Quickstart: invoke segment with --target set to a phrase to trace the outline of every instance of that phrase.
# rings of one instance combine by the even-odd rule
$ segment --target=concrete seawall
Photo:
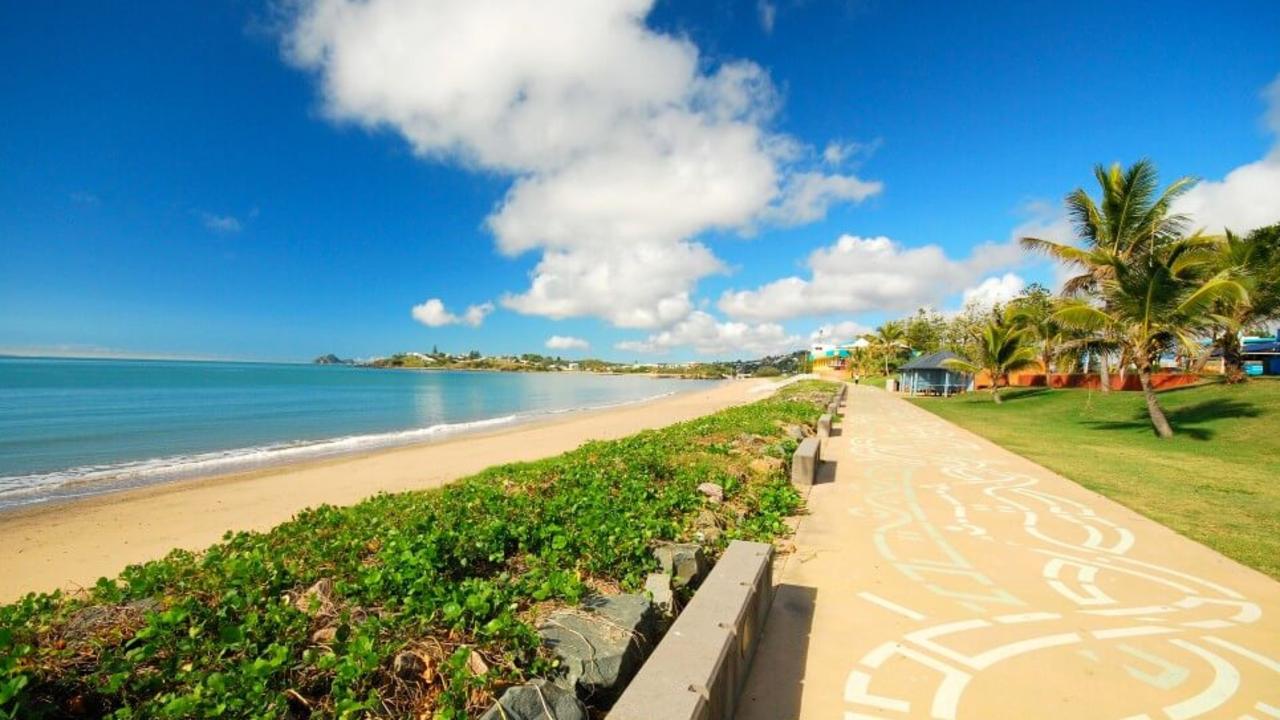
[[[774,548],[767,544],[734,540],[609,714],[610,720],[731,720],[764,626],[772,599],[771,562]]]

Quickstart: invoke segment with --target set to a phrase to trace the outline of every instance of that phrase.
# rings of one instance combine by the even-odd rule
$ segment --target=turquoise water
[[[561,412],[629,403],[705,386],[706,382],[572,373],[509,373],[379,370],[349,367],[250,363],[0,358],[0,509],[207,474],[240,470],[288,461],[422,441]]]

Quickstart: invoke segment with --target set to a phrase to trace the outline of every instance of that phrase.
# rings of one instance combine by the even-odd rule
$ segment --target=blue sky
[[[49,2],[0,5],[0,183],[0,351],[127,354],[301,360],[326,352],[365,357],[407,349],[542,351],[558,335],[565,355],[648,360],[748,356],[806,344],[820,326],[844,336],[922,303],[945,310],[1034,281],[1053,284],[1053,269],[1023,258],[1008,243],[1017,232],[1065,233],[1057,203],[1068,190],[1089,183],[1093,163],[1154,158],[1167,180],[1188,173],[1209,181],[1187,202],[1203,224],[1243,228],[1280,217],[1279,97],[1279,4],[1273,2],[1008,4],[849,2],[591,2],[502,3],[308,0],[286,6],[239,2]]]

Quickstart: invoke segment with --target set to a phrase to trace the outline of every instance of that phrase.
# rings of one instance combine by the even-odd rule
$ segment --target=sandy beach
[[[730,382],[710,389],[687,392],[641,404],[576,413],[494,431],[466,435],[435,442],[216,477],[196,479],[0,514],[0,602],[8,602],[32,591],[71,590],[92,584],[98,577],[115,575],[127,565],[157,558],[175,548],[198,550],[217,542],[227,530],[266,530],[288,519],[302,509],[322,504],[347,505],[377,493],[432,488],[496,464],[542,458],[572,450],[588,440],[611,439],[685,420],[768,395],[760,390],[775,383],[752,380]]]

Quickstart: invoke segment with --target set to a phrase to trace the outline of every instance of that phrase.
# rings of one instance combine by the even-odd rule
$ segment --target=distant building
[[[842,344],[815,344],[810,347],[809,358],[812,371],[817,374],[848,374],[851,358],[855,350],[870,346],[866,339],[859,339],[853,342]]]
[[[1271,376],[1280,375],[1280,329],[1277,329],[1274,337],[1242,337],[1241,346],[1244,373],[1251,376]],[[1212,360],[1207,368],[1217,372],[1225,371],[1221,350],[1215,350],[1211,356]]]

